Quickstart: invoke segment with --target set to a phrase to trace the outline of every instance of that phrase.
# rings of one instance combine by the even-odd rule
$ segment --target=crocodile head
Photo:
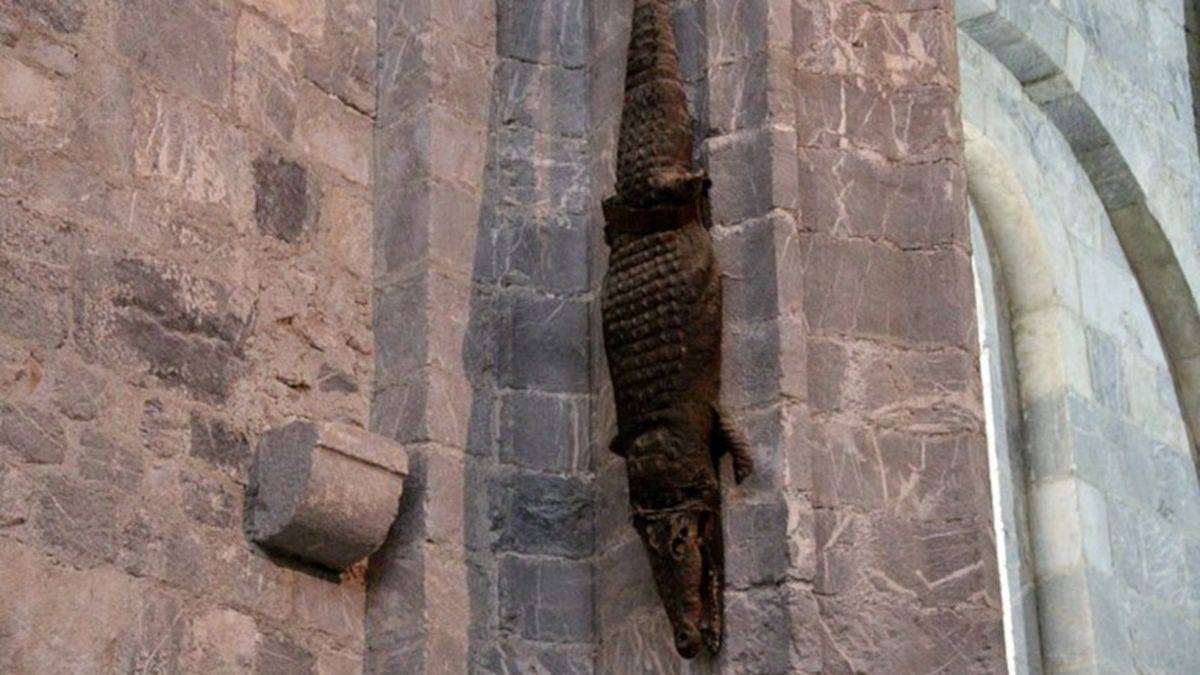
[[[714,606],[715,561],[711,559],[715,552],[709,540],[716,518],[713,513],[680,511],[656,516],[635,518],[635,524],[648,552],[657,589],[672,626],[675,648],[682,658],[693,659],[704,648],[715,654],[720,648],[720,613]]]

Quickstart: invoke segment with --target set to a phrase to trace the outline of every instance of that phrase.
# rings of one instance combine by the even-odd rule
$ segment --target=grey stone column
[[[588,356],[592,286],[590,260],[596,239],[591,225],[588,129],[587,14],[590,0],[497,0],[496,6],[497,56],[490,101],[485,202],[477,230],[478,247],[473,270],[467,359],[472,365],[473,401],[466,523],[470,576],[470,656],[472,673],[589,673],[592,668],[592,551],[593,505],[587,422],[592,400],[592,378]]]
[[[379,111],[375,136],[376,206],[374,296],[376,379],[371,418],[372,430],[405,444],[410,454],[410,475],[397,521],[384,547],[372,559],[368,576],[366,672],[375,673],[464,673],[468,667],[469,588],[464,536],[467,452],[472,401],[471,368],[463,357],[469,315],[471,270],[482,203],[488,108],[494,53],[494,19],[490,3],[443,0],[381,0],[379,7]]]

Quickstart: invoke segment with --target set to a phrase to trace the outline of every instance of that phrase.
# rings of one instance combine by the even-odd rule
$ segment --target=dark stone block
[[[133,492],[140,484],[144,471],[144,462],[139,454],[114,442],[107,437],[89,429],[82,433],[80,441],[80,454],[78,460],[79,473],[82,477],[116,487],[127,492]]]
[[[589,31],[586,22],[590,16],[584,9],[583,0],[507,0],[497,5],[499,39],[497,49],[501,56],[527,62],[555,64],[571,68],[582,68],[587,64]]]
[[[523,294],[511,296],[511,332],[505,344],[509,352],[507,380],[511,387],[523,389],[528,388],[559,392],[587,392],[589,385],[589,360],[587,336],[589,332],[589,315],[587,303],[575,300]]]
[[[585,400],[560,396],[520,392],[504,397],[500,460],[526,468],[550,472],[566,473],[586,466],[585,455],[587,448],[588,410]]]
[[[40,464],[58,464],[62,462],[65,454],[65,438],[63,428],[54,415],[28,405],[0,404],[0,446],[6,447],[15,452],[23,461]]]
[[[76,33],[83,27],[87,14],[84,0],[14,0],[15,6],[36,17],[56,31],[64,33]]]
[[[218,467],[235,471],[239,476],[244,470],[250,455],[250,449],[248,441],[244,434],[228,425],[220,419],[206,419],[197,413],[193,413],[190,420],[190,454]]]
[[[113,280],[116,286],[113,302],[117,307],[139,309],[167,328],[181,333],[197,333],[232,345],[240,340],[249,320],[231,307],[229,290],[225,286],[210,280],[181,276],[160,268],[149,262],[133,258],[125,258],[113,262]],[[186,299],[194,293],[213,298],[216,310],[208,312],[195,309]]]
[[[726,573],[728,587],[742,589],[755,586],[781,583],[789,572],[789,554],[788,512],[787,505],[781,501],[758,504],[731,504],[725,511],[725,530],[729,533],[726,540],[727,554]]]
[[[298,241],[307,233],[314,219],[315,202],[310,195],[309,171],[298,163],[275,157],[265,157],[253,161],[255,180],[255,214],[258,228],[261,233],[292,243]]]
[[[581,480],[536,473],[516,472],[499,479],[500,485],[493,493],[491,508],[492,528],[497,533],[496,550],[519,553],[580,557],[588,555],[593,548],[593,506],[589,486]]]
[[[500,216],[500,230],[491,254],[490,266],[496,280],[506,285],[527,286],[550,292],[566,294],[584,292],[589,288],[590,278],[587,262],[589,245],[591,241],[590,219],[584,216],[558,215],[545,218],[532,216],[523,208],[520,212]]]
[[[584,562],[506,557],[500,562],[499,577],[499,607],[501,628],[516,631],[524,638],[546,642],[586,642],[593,634],[592,587],[592,572],[590,563]]]
[[[150,372],[170,385],[182,387],[201,400],[220,402],[226,399],[235,380],[237,358],[228,349],[203,339],[189,339],[168,331],[160,324],[137,317],[125,317],[118,320],[118,333],[131,347],[148,362]]]
[[[91,567],[113,560],[117,551],[116,498],[112,492],[96,485],[52,475],[43,482],[33,517],[33,524],[46,547],[63,553],[70,562],[81,567]]]

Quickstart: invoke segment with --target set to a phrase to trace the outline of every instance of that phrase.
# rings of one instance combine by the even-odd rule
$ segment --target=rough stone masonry
[[[711,174],[713,242],[725,276],[723,405],[748,433],[759,467],[742,487],[725,480],[726,638],[719,659],[683,666],[626,510],[625,465],[604,451],[616,428],[600,326],[602,200],[611,194],[631,0],[11,0],[0,5],[0,580],[0,664],[2,672],[591,673],[996,672],[1003,658],[981,418],[951,2],[677,0],[670,4],[698,161]],[[404,445],[411,463],[398,518],[382,550],[340,578],[268,554],[247,541],[241,526],[250,453],[265,431],[299,420],[364,427]]]

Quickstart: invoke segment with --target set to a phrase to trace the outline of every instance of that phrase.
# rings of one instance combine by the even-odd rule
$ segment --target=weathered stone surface
[[[138,139],[134,154],[134,167],[138,175],[160,179],[182,191],[188,198],[196,202],[227,205],[240,211],[250,203],[252,191],[246,136],[239,130],[226,125],[210,111],[183,97],[146,90],[138,90],[134,102],[134,137]]]
[[[40,72],[6,54],[0,54],[0,119],[12,120],[33,125],[51,125],[58,120],[63,103],[58,83]]]
[[[254,161],[255,185],[255,214],[259,232],[293,243],[304,237],[317,219],[316,211],[315,186],[310,186],[310,172],[301,164],[280,158],[264,157]]]
[[[176,268],[135,258],[110,259],[96,257],[86,259],[80,271],[81,282],[76,289],[76,342],[85,353],[111,363],[126,362],[132,358],[146,364],[151,372],[165,382],[185,389],[199,398],[212,401],[226,399],[236,378],[235,364],[240,354],[250,312],[224,285],[208,279],[198,278]]]
[[[183,655],[182,662],[192,669],[205,672],[230,672],[249,673],[255,664],[259,634],[254,621],[251,617],[231,609],[213,609],[195,618],[189,626],[191,635],[189,648]]]
[[[318,374],[319,385],[320,391],[351,394],[359,392],[359,384],[352,374],[337,369],[327,364],[322,364]]]
[[[541,642],[584,642],[592,635],[592,578],[590,565],[586,562],[552,561],[506,555],[501,561],[499,568],[500,619],[501,628],[518,632],[524,638]]]
[[[215,107],[223,107],[229,100],[234,48],[234,16],[228,4],[219,0],[183,0],[167,3],[151,0],[131,0],[120,4],[116,29],[115,42],[120,52],[140,69],[154,76],[163,84],[182,94],[195,97]]]
[[[3,403],[0,406],[0,446],[14,453],[23,461],[40,464],[57,464],[63,461],[66,450],[66,441],[63,427],[53,414],[32,406]]]
[[[81,0],[14,0],[14,5],[48,25],[54,30],[63,33],[76,33],[83,27],[87,14],[86,3]]]
[[[287,141],[292,138],[296,120],[298,91],[294,61],[296,54],[292,39],[287,32],[253,13],[245,12],[240,16],[237,27],[236,67],[233,81],[234,101],[239,118],[262,133]]]
[[[62,375],[55,384],[54,397],[55,405],[60,412],[70,419],[84,421],[95,419],[99,413],[107,407],[109,400],[107,393],[107,382],[85,367],[81,366],[64,364]]]
[[[0,5],[0,279],[0,586],[0,672],[353,672],[362,650],[364,585],[352,574],[342,583],[322,571],[318,589],[301,584],[318,578],[310,568],[263,554],[242,534],[242,502],[250,449],[245,434],[294,416],[364,422],[371,380],[369,331],[372,197],[368,176],[354,184],[298,138],[300,85],[319,79],[330,120],[344,111],[360,122],[344,135],[369,154],[372,123],[334,92],[349,62],[359,102],[374,98],[373,2],[346,0],[328,3],[341,13],[355,2],[358,16],[332,17],[320,2],[14,0]],[[276,210],[265,222],[277,230],[258,232],[256,158],[286,158],[304,167],[304,218]]]
[[[310,85],[301,88],[299,114],[296,130],[296,140],[309,155],[333,168],[350,180],[364,185],[369,183],[371,172],[372,144],[372,120],[365,116],[343,105],[335,98]]]
[[[70,478],[51,477],[44,480],[39,487],[39,498],[32,517],[32,523],[44,546],[55,551],[74,564],[83,567],[95,567],[112,560],[116,552],[117,538],[116,511],[117,499],[111,488],[96,485]]]
[[[250,458],[249,442],[243,433],[230,427],[226,422],[218,418],[206,419],[198,413],[192,413],[189,423],[190,441],[189,450],[190,454],[218,467],[240,474],[246,467]]]
[[[371,554],[382,544],[396,516],[404,480],[408,470],[407,455],[403,447],[374,434],[341,425],[295,422],[266,434],[259,441],[247,496],[247,533],[251,539],[272,550],[339,571]]]
[[[255,675],[306,675],[314,672],[315,660],[310,652],[286,637],[272,634],[263,635],[257,648],[257,654],[253,671]]]
[[[594,507],[585,484],[581,480],[544,474],[517,472],[507,476],[492,495],[491,514],[492,526],[498,533],[496,544],[497,550],[528,554],[554,555],[574,558],[586,556],[593,547],[590,523]]]
[[[327,0],[246,0],[246,3],[287,26],[290,30],[310,38],[319,39],[324,35],[327,7]]]
[[[328,11],[329,19],[326,24],[324,38],[319,48],[305,48],[303,56],[305,76],[325,91],[335,96],[346,105],[371,116],[375,109],[376,55],[375,5],[367,0],[329,0]]]
[[[139,453],[91,429],[87,429],[81,432],[79,454],[77,461],[79,473],[82,477],[107,485],[113,486],[126,493],[136,492],[145,470],[144,463]]]

